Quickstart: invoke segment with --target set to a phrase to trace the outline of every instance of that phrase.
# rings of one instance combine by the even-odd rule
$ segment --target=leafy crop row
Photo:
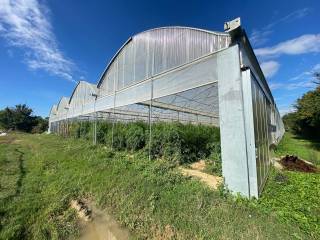
[[[218,128],[211,126],[175,123],[166,123],[162,122],[152,124],[151,135],[149,125],[143,122],[136,122],[128,123],[118,122],[113,125],[111,122],[103,121],[97,122],[97,143],[104,144],[119,150],[125,150],[134,151],[143,149],[150,154],[152,158],[164,158],[175,163],[186,163],[210,157],[220,160],[220,134]],[[69,125],[69,136],[76,138],[80,138],[93,139],[93,122],[75,122]]]

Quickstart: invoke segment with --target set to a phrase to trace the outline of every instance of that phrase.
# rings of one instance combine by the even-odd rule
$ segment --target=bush
[[[32,127],[31,133],[42,133],[48,130],[48,120],[46,119],[41,118],[43,117],[36,117],[35,116],[34,121],[35,126]]]
[[[157,123],[152,125],[152,132],[151,145],[147,147],[150,152],[152,158],[159,158],[163,157],[171,161],[179,162],[181,158],[181,135],[178,123]]]
[[[152,124],[152,135],[151,144],[149,147],[149,127],[148,123],[141,122],[125,123],[121,122],[113,123],[106,121],[99,121],[97,124],[97,142],[111,146],[117,150],[128,150],[133,151],[145,148],[146,152],[150,152],[152,158],[163,158],[173,163],[177,164],[193,162],[202,159],[206,159],[210,158],[213,167],[212,171],[217,172],[221,172],[220,147],[220,136],[219,129],[211,126],[175,123],[170,123],[162,122]],[[78,122],[71,125],[69,129],[71,136],[77,138],[82,137],[91,140],[93,135],[93,122]],[[112,142],[112,132],[113,134],[113,145]]]
[[[80,138],[80,123],[78,122],[73,122],[73,123],[69,125],[69,136],[73,138]]]
[[[111,127],[111,131],[108,131],[105,136],[106,143],[108,144],[117,150],[125,150],[126,148],[126,130],[125,126],[126,124],[120,122],[116,123],[115,123],[113,128],[113,132]],[[113,133],[113,137],[112,138],[112,133]],[[112,141],[113,138],[113,143]]]
[[[206,161],[207,161],[206,167],[205,171],[209,173],[210,174],[216,174],[214,175],[222,176],[222,168],[221,151],[221,147],[219,142],[215,142],[217,143],[212,143],[210,147],[211,151],[210,155],[209,156]]]
[[[89,121],[83,122],[85,121],[81,122],[80,123],[80,128],[79,133],[80,131],[80,137],[83,138],[87,139],[88,140],[92,140],[93,133],[92,122],[87,122]]]
[[[182,143],[182,150],[183,162],[192,162],[198,159],[207,158],[215,147],[215,143],[219,143],[220,139],[219,129],[211,126],[186,124],[188,125],[181,125]]]
[[[215,145],[220,142],[220,138],[219,129],[211,126],[198,125],[194,125],[190,124],[184,125],[180,123],[157,123],[152,126],[151,155],[154,158],[158,157],[162,157],[166,158],[171,161],[179,163],[183,163],[192,162],[202,158],[207,158],[211,154],[212,150],[216,150]]]
[[[141,149],[145,146],[146,140],[146,136],[145,132],[146,126],[147,125],[142,122],[139,122],[135,123],[131,123],[127,125],[126,132],[126,146],[128,150],[136,150]]]
[[[107,121],[101,121],[97,122],[97,143],[105,144],[109,142],[107,142],[107,137],[106,137],[108,133],[112,131],[112,123]],[[110,143],[111,145],[111,142]]]

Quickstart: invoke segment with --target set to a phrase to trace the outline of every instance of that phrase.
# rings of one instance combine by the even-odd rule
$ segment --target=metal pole
[[[82,134],[81,135],[82,131],[82,120],[80,117],[80,125],[79,134],[79,138],[81,138]]]
[[[151,96],[149,108],[149,160],[151,160],[151,152],[152,136],[152,118],[151,120],[152,114],[152,108],[153,92],[153,79],[151,79]]]
[[[97,112],[95,112],[95,123],[94,128],[95,126],[94,133],[95,133],[94,138],[94,145],[98,144],[97,143]]]
[[[95,123],[94,116],[94,112],[91,118],[91,122],[92,132],[92,141],[94,145],[94,121]]]
[[[116,81],[114,77],[114,85],[113,83],[114,91],[114,95],[113,110],[113,117],[112,132],[112,142],[111,147],[113,150],[114,140],[114,133],[115,117],[115,113],[116,97]]]
[[[149,160],[151,160],[151,152],[152,136],[152,124],[151,120],[152,110],[153,91],[153,78],[151,78],[151,96],[149,108]],[[155,57],[154,49],[153,47],[152,56],[152,63],[151,76],[154,76]]]
[[[115,96],[114,94],[114,100],[113,113],[113,117],[112,121],[113,119],[112,126],[112,138],[111,147],[113,150],[114,136],[114,132],[115,118]]]
[[[93,118],[94,116],[93,135],[93,144],[96,145],[96,141],[97,142],[96,140],[97,138],[96,139],[97,123],[97,119],[96,106],[96,102],[98,95],[95,93],[90,94],[95,98],[94,101],[94,111]]]

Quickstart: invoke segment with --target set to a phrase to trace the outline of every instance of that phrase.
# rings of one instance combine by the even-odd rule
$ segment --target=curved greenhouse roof
[[[49,115],[49,117],[52,117],[56,115],[57,113],[57,105],[53,105],[51,108]]]
[[[55,115],[61,116],[65,115],[67,112],[67,111],[69,104],[69,98],[67,97],[62,97],[59,102],[57,106],[57,114]]]
[[[98,93],[98,90],[95,84],[92,84],[88,82],[84,81],[79,81],[75,87],[70,97],[68,104],[71,106],[77,106],[91,100],[93,95],[94,95]]]
[[[149,30],[143,32],[135,35],[127,40],[125,44],[120,48],[107,66],[100,79],[98,85],[100,91],[100,95],[109,94],[122,89],[137,82],[186,63],[213,52],[229,47],[231,39],[230,35],[226,33],[214,32],[200,29],[185,27],[163,27]]]

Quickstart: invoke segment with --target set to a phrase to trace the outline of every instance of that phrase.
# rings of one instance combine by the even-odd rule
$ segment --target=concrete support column
[[[238,44],[226,50],[218,59],[218,82],[219,104],[219,112],[221,141],[222,171],[226,186],[232,193],[239,193],[244,196],[251,197],[258,197],[255,158],[254,133],[252,106],[251,84],[250,75],[250,69],[242,72],[240,66],[240,58]]]

